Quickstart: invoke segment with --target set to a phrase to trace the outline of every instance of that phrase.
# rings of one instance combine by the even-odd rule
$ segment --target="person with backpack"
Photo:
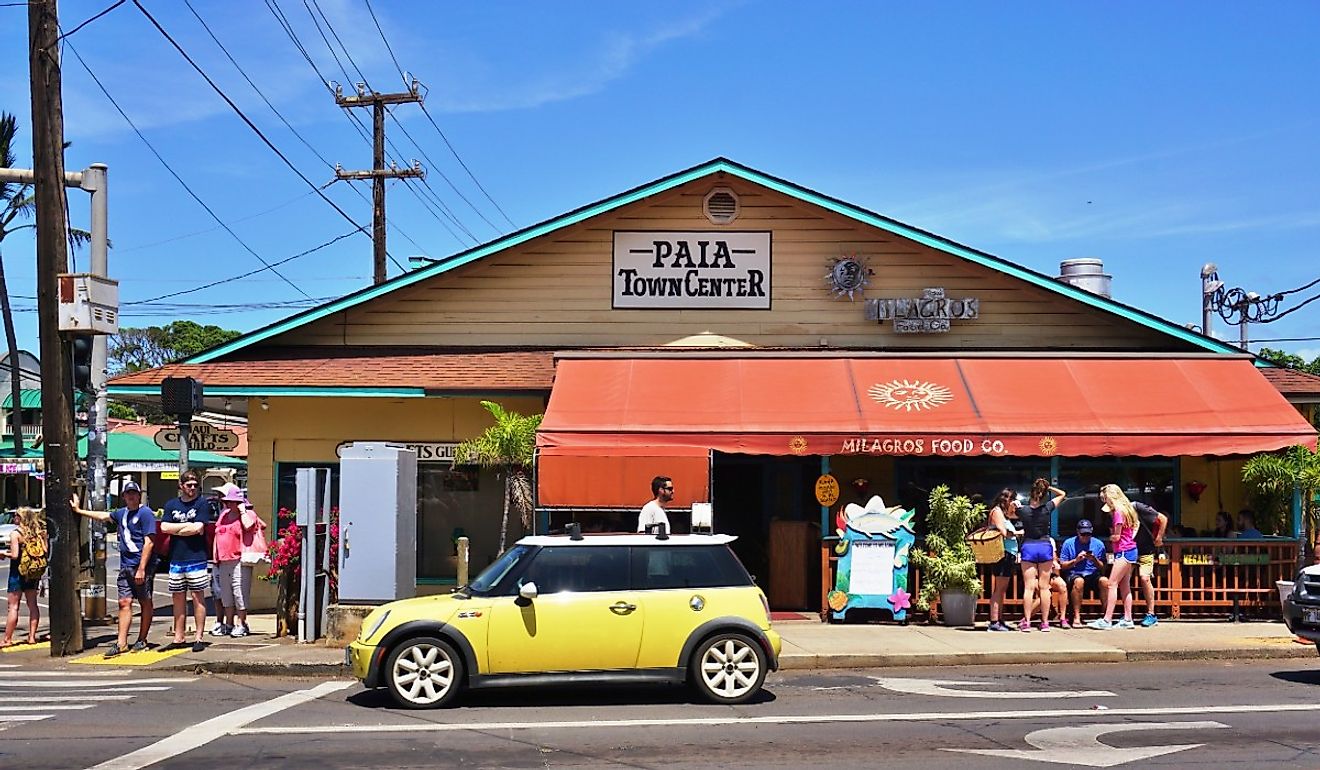
[[[0,647],[11,647],[17,629],[20,603],[26,601],[29,613],[28,644],[37,644],[40,611],[37,599],[39,583],[48,565],[49,545],[43,511],[39,509],[22,507],[17,510],[15,518],[18,528],[12,533],[7,553],[0,554],[10,561],[8,584],[8,611],[4,637],[0,642]]]
[[[120,564],[116,580],[118,599],[118,640],[110,646],[103,657],[112,658],[126,651],[139,652],[148,649],[148,637],[154,610],[152,593],[153,583],[151,567],[154,556],[153,550],[156,521],[153,510],[142,503],[141,487],[135,481],[126,481],[120,493],[124,506],[111,512],[84,510],[73,500],[73,510],[81,516],[104,522],[112,522],[117,532]],[[133,616],[133,602],[136,598],[142,612],[138,640],[129,648],[127,639]]]

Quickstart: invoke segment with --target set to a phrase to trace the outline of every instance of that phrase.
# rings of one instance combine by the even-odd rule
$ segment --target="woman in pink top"
[[[241,638],[249,633],[247,622],[247,605],[250,599],[252,566],[242,564],[242,558],[246,543],[252,543],[252,533],[262,525],[255,513],[246,506],[246,500],[240,488],[233,486],[220,499],[223,509],[214,526],[213,557],[217,564],[217,595],[219,622],[217,628],[218,634]]]
[[[1088,626],[1095,629],[1124,628],[1133,628],[1133,598],[1131,592],[1131,577],[1138,560],[1135,536],[1139,523],[1136,510],[1124,493],[1117,485],[1109,484],[1101,488],[1099,495],[1102,502],[1102,511],[1112,514],[1111,533],[1110,537],[1113,562],[1109,579],[1108,594],[1103,618],[1091,621]],[[1111,620],[1120,595],[1123,601],[1123,619],[1114,624]]]

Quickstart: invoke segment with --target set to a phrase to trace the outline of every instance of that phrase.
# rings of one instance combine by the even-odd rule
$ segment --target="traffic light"
[[[203,410],[203,383],[190,377],[167,377],[161,383],[161,397],[162,411],[167,414],[188,417]]]
[[[76,335],[71,338],[72,358],[72,376],[74,391],[93,392],[92,379],[92,361],[93,335]]]

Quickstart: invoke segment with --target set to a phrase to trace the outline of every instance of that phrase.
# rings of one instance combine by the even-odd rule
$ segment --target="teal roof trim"
[[[226,396],[251,397],[274,396],[341,397],[386,397],[421,398],[427,396],[424,388],[392,387],[339,387],[335,386],[319,387],[287,386],[207,386],[204,394],[208,396]],[[143,385],[127,386],[109,385],[106,392],[111,396],[126,396],[143,395],[160,396],[160,386]]]
[[[430,278],[497,252],[712,174],[727,173],[792,197],[1025,281],[1208,350],[1220,353],[1241,353],[1238,348],[1140,310],[1072,286],[1045,275],[782,179],[768,175],[724,158],[718,158],[569,212],[435,262],[254,331],[187,359],[183,363],[206,363],[269,338]]]

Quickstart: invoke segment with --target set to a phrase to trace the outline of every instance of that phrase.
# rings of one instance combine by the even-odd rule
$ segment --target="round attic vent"
[[[728,224],[736,220],[739,213],[739,200],[731,189],[724,187],[719,187],[711,190],[704,199],[704,214],[712,224]]]

